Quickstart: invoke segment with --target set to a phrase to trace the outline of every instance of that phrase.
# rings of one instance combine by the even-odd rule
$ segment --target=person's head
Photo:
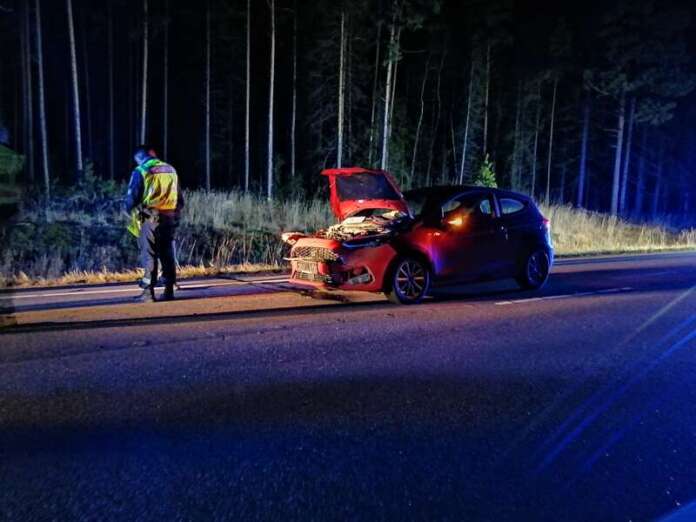
[[[153,147],[146,145],[140,145],[135,149],[134,156],[135,161],[139,166],[151,159],[158,157]]]

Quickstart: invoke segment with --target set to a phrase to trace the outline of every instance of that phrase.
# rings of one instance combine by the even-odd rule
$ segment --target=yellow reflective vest
[[[143,195],[141,203],[143,207],[163,211],[176,210],[178,197],[178,178],[176,170],[170,165],[158,159],[154,158],[137,167],[137,169],[143,177]]]

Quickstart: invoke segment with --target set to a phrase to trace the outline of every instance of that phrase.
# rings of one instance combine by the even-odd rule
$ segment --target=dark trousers
[[[151,290],[155,287],[158,277],[158,264],[161,263],[166,290],[171,290],[176,282],[176,265],[173,246],[173,240],[176,227],[176,222],[174,218],[163,214],[158,214],[146,219],[142,226],[139,238],[139,243],[141,254],[141,262],[144,269],[144,277],[150,279]]]

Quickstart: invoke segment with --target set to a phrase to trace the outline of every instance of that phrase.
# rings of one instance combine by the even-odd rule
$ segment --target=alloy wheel
[[[407,259],[400,263],[396,271],[394,283],[395,289],[404,301],[416,301],[423,297],[428,285],[428,274],[425,268],[418,261]]]

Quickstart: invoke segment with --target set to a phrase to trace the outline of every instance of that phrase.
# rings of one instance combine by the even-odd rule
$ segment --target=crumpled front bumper
[[[291,274],[290,283],[317,288],[378,292],[382,290],[385,273],[389,265],[396,255],[396,251],[388,244],[383,244],[378,246],[347,249],[333,241],[314,238],[303,238],[297,242],[292,251],[302,253],[313,252],[308,248],[326,250],[334,254],[333,259],[321,259],[316,257],[291,255],[289,259],[291,264]]]

